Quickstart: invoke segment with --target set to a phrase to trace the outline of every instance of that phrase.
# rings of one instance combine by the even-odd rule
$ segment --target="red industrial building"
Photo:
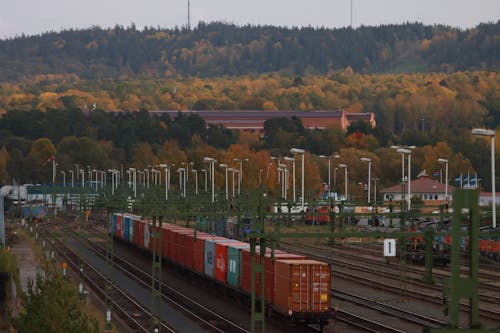
[[[153,114],[168,114],[172,120],[180,113],[185,114],[195,114],[203,118],[208,125],[221,125],[229,129],[242,130],[256,132],[262,132],[264,127],[264,122],[269,119],[273,118],[282,117],[290,118],[294,116],[301,120],[305,128],[313,129],[314,128],[322,129],[334,124],[338,124],[343,130],[347,129],[351,122],[358,120],[362,120],[370,123],[371,127],[375,127],[376,123],[375,118],[373,113],[349,113],[343,110],[324,110],[302,111],[282,111],[244,110],[227,110],[223,111],[201,110],[197,111],[193,110],[185,111],[167,110],[169,111],[149,111]]]

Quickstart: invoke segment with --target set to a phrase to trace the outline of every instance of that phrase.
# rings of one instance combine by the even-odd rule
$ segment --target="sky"
[[[374,26],[382,24],[397,24],[407,22],[421,22],[425,24],[442,24],[465,29],[473,27],[480,23],[495,22],[500,19],[500,0],[274,0],[190,0],[191,8],[191,28],[201,22],[221,21],[241,25],[250,24],[288,26],[306,26],[336,28],[351,25],[351,1],[353,6],[353,27],[363,25]],[[99,26],[103,28],[113,27],[117,24],[129,27],[133,22],[139,30],[146,26],[166,28],[187,26],[187,0],[42,0],[0,0],[1,5],[0,18],[0,39],[11,38],[22,34],[30,35],[73,28],[78,29]]]

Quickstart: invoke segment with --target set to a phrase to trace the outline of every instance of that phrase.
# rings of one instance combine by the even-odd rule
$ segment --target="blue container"
[[[215,251],[215,242],[214,240],[210,240],[206,239],[204,245],[205,243],[205,251],[204,270],[205,274],[211,277],[214,277],[214,273]]]
[[[240,253],[241,249],[246,249],[251,246],[248,244],[237,244],[228,246],[227,253],[227,263],[228,261],[227,274],[228,284],[233,287],[239,288],[241,283],[240,279],[241,269],[241,255]]]
[[[132,218],[131,217],[129,224],[129,236],[128,241],[132,243],[133,243],[134,239],[134,228],[135,220]]]
[[[115,214],[117,213],[113,214],[112,219],[112,234],[115,235],[116,235],[117,225],[117,214]]]
[[[129,232],[130,218],[131,217],[127,216],[124,219],[124,224],[122,221],[122,231],[123,235],[122,236],[124,240],[128,241],[130,240],[129,236]]]

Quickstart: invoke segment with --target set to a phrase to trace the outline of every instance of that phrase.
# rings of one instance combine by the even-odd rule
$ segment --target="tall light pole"
[[[407,208],[409,212],[411,209],[411,150],[402,148],[400,148],[396,151],[401,154],[402,154],[402,158],[404,159],[404,155],[408,155],[408,168],[407,175],[407,197],[408,195],[407,202]],[[403,169],[404,167],[404,162],[403,164]],[[403,177],[404,179],[404,175],[403,173]]]
[[[232,174],[232,198],[234,198],[235,194],[235,186],[234,182],[235,176],[234,178],[235,170],[234,168],[228,168],[228,172],[231,172]]]
[[[85,171],[82,169],[80,169],[81,176],[82,182],[82,188],[84,188],[85,181],[84,177],[85,179]]]
[[[359,159],[363,162],[368,163],[368,196],[367,194],[368,201],[367,199],[368,205],[370,205],[370,197],[371,191],[370,193],[371,185],[371,165],[372,161],[371,158],[367,158],[363,157]]]
[[[380,179],[378,178],[373,178],[372,180],[374,181],[374,185],[373,198],[373,202],[376,206],[377,200],[377,181]]]
[[[63,187],[65,187],[66,183],[65,171],[61,171],[61,173],[63,177]]]
[[[169,168],[167,164],[160,164],[159,167],[164,168],[165,174],[165,199],[167,202],[168,198],[168,182],[169,178],[168,174],[169,172]]]
[[[198,196],[198,170],[194,169],[192,169],[191,172],[193,172],[195,175],[195,195]]]
[[[279,157],[275,157],[271,156],[270,159],[272,160],[276,160],[277,162],[276,161],[277,168],[278,170],[280,162],[280,158]],[[277,182],[279,185],[280,183],[280,174],[277,169]]]
[[[338,167],[343,168],[344,168],[345,180],[345,199],[347,202],[348,198],[348,166],[345,164],[339,164]]]
[[[438,158],[437,161],[439,163],[445,163],[445,202],[448,202],[448,160],[443,158]]]
[[[294,155],[300,154],[302,158],[301,165],[301,171],[302,175],[301,184],[301,193],[302,191],[301,206],[302,212],[306,211],[305,210],[304,195],[304,158],[305,150],[301,149],[294,148],[290,149],[290,153]]]
[[[74,172],[73,170],[69,170],[69,172],[71,175],[71,187],[74,187]]]
[[[292,163],[292,176],[293,194],[293,199],[294,205],[296,202],[296,187],[295,180],[296,176],[295,169],[295,158],[288,157],[284,157],[284,160],[293,162]]]
[[[337,158],[337,159],[341,156],[338,154],[334,154],[331,156],[319,155],[320,158],[323,158],[328,159],[328,198],[330,201],[331,195],[331,158]]]
[[[203,161],[206,163],[209,163],[209,167],[210,167],[209,171],[211,172],[212,188],[212,203],[216,202],[215,201],[214,181],[214,174],[215,176],[214,169],[215,159],[213,158],[208,157],[204,157]]]
[[[288,183],[288,178],[287,165],[285,164],[281,164],[281,163],[277,165],[283,174],[282,177],[282,181],[281,188],[282,196],[286,201],[287,197]]]
[[[226,194],[225,196],[227,201],[228,199],[228,165],[226,164],[221,164],[218,166],[225,169],[225,184]]]
[[[239,162],[239,166],[238,181],[238,195],[240,195],[240,189],[242,182],[242,165],[243,161],[249,162],[248,161],[250,160],[247,158],[241,158],[243,159],[234,158],[233,161],[238,162]]]
[[[495,176],[495,150],[494,146],[495,138],[495,130],[481,129],[476,128],[472,130],[472,134],[478,136],[489,136],[491,139],[491,176],[492,198],[492,227],[496,229],[496,189],[495,185],[496,181]]]

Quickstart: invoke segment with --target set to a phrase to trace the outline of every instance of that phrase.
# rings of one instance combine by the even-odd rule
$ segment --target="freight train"
[[[332,315],[330,300],[331,270],[328,263],[310,259],[304,256],[266,248],[264,258],[264,281],[257,276],[256,285],[256,294],[258,298],[265,301],[267,313],[276,314],[295,323],[317,324],[321,326],[327,325]],[[247,300],[252,291],[251,259],[250,244],[225,237],[218,236],[171,224],[163,223],[161,230],[156,226],[155,234],[161,233],[161,242],[157,242],[156,252],[161,254],[164,259],[200,277],[208,283],[213,283],[229,292],[235,293]],[[153,227],[151,222],[136,215],[117,213],[112,216],[112,233],[114,237],[150,252],[153,252]],[[260,294],[264,282],[264,295]],[[260,256],[256,255],[256,261],[260,262]],[[257,246],[256,250],[259,255],[261,250]]]
[[[450,249],[452,241],[452,237],[449,235],[443,236],[445,235],[438,236],[434,236],[433,249],[433,261],[444,266],[448,264],[450,260]],[[479,247],[480,255],[496,261],[500,261],[500,237],[496,236],[492,236],[490,237],[481,237],[479,240]],[[411,237],[407,240],[407,256],[413,261],[423,263],[425,258],[425,243],[423,235]],[[469,237],[460,237],[460,241],[459,241],[461,252],[465,254],[469,251]],[[425,229],[425,224],[415,227],[413,227],[406,230],[411,232],[422,231]],[[486,231],[497,232],[500,230],[489,228],[481,230],[484,232]],[[462,228],[466,230],[466,226]]]

